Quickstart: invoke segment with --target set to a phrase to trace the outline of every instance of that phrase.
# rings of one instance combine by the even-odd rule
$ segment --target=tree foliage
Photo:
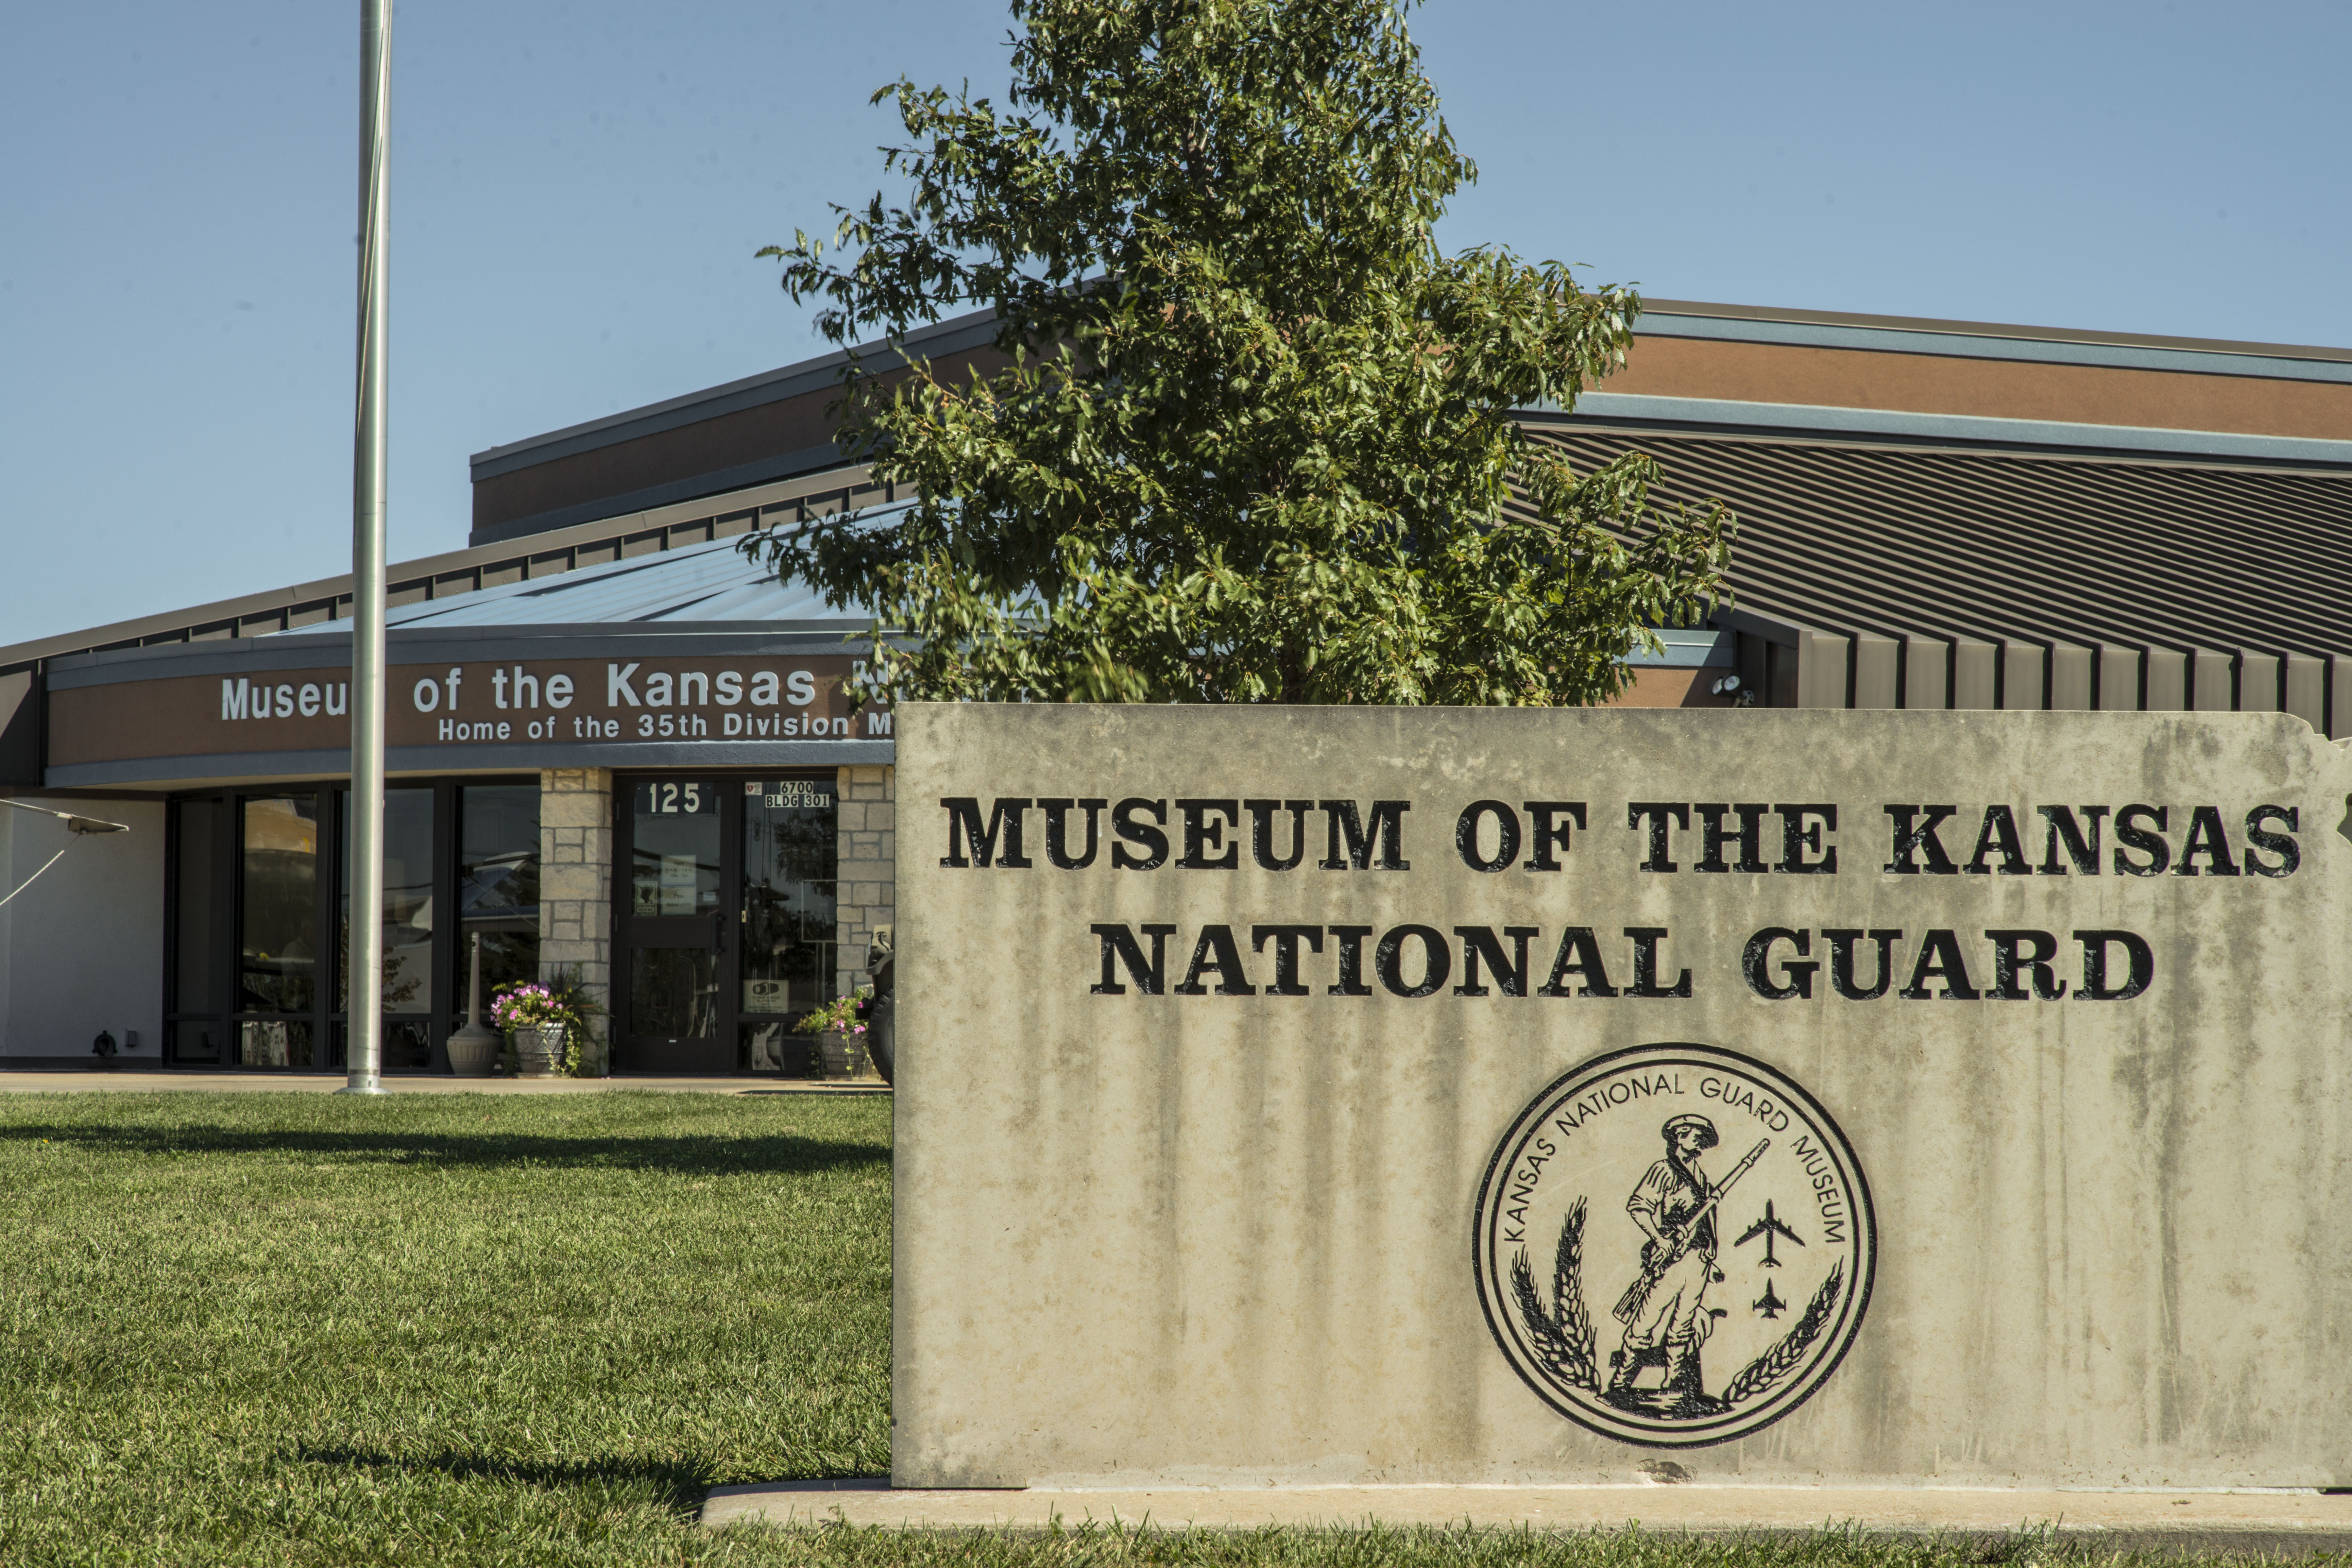
[[[1508,704],[1591,703],[1621,689],[1628,651],[1723,595],[1731,521],[1721,508],[1653,511],[1654,462],[1638,453],[1581,475],[1511,417],[1526,405],[1571,407],[1580,390],[1622,363],[1639,300],[1626,289],[1579,289],[1568,268],[1485,247],[1446,256],[1433,237],[1446,197],[1476,174],[1448,132],[1396,0],[1015,0],[1006,106],[902,79],[874,96],[894,100],[908,140],[884,152],[910,189],[902,205],[842,209],[836,235],[772,248],[791,297],[823,300],[819,328],[835,343],[885,342],[845,365],[841,438],[913,504],[878,518],[772,529],[746,545],[841,606],[865,603],[906,640],[876,639],[876,687],[936,699]],[[909,330],[974,306],[993,310],[998,360],[950,375],[906,343]]]

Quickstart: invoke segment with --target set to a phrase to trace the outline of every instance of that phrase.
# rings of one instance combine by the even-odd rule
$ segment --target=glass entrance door
[[[838,809],[832,776],[776,779],[644,778],[625,784],[631,805],[622,819],[614,1065],[621,1072],[819,1075],[817,1037],[793,1028],[803,1016],[839,993],[835,913]]]
[[[635,783],[622,853],[628,881],[624,892],[622,998],[614,1032],[615,1067],[626,1072],[722,1073],[734,1070],[733,1008],[726,1005],[736,984],[730,895],[740,879],[740,857],[730,854],[726,791],[717,780],[668,778]]]
[[[817,1075],[816,1037],[793,1031],[793,1022],[836,994],[838,967],[836,936],[837,810],[835,784],[831,778],[748,781],[742,786],[740,993],[737,1071],[796,1076]]]

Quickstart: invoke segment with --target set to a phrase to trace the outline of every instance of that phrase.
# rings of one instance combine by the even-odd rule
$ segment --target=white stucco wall
[[[121,1049],[117,1059],[158,1059],[163,1030],[164,808],[161,803],[100,799],[79,801],[44,797],[40,805],[129,824],[129,833],[74,838],[60,821],[36,814],[0,808],[0,897],[32,875],[62,847],[64,858],[0,910],[0,1058],[88,1058],[93,1038],[103,1029],[122,1042],[135,1030],[139,1046]]]

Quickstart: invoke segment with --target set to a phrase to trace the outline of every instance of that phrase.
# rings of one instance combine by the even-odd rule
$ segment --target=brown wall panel
[[[1684,668],[1663,667],[1636,667],[1631,683],[1617,698],[1601,706],[1636,708],[1704,708],[1733,706],[1732,700],[1712,693],[1713,682],[1732,671],[1723,668]]]
[[[1610,393],[1762,402],[2330,439],[2352,439],[2352,384],[1663,337],[1637,336],[1626,367],[1595,389]]]

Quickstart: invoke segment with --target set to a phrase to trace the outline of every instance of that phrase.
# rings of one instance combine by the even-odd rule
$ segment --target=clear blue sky
[[[1783,6],[1440,0],[1413,23],[1450,120],[1484,178],[1454,205],[1444,237],[1581,263],[1661,297],[2352,346],[2351,6],[2168,4]],[[33,5],[0,19],[0,644],[332,574],[348,566],[358,6],[309,0]],[[752,251],[874,190],[890,123],[866,96],[898,73],[1002,90],[1005,15],[992,0],[804,0],[684,5],[641,0],[407,0],[394,23],[391,542],[395,560],[463,545],[472,451],[779,365],[823,350]]]

